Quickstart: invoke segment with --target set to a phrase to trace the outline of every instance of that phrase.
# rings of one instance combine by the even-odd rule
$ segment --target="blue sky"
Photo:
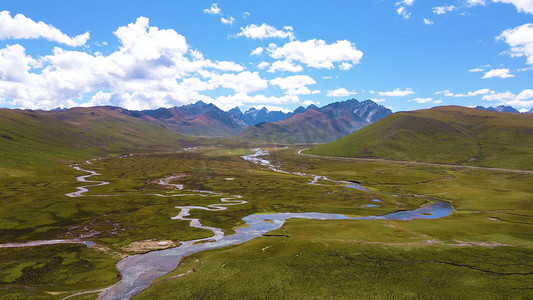
[[[462,0],[428,1],[414,0],[392,1],[365,0],[357,1],[264,1],[253,0],[231,1],[19,1],[0,0],[0,107],[44,109],[79,106],[114,105],[132,109],[145,109],[178,106],[200,100],[213,103],[225,110],[238,106],[244,110],[253,106],[289,110],[314,103],[320,106],[333,102],[354,98],[361,100],[372,99],[396,111],[427,108],[439,105],[487,106],[510,105],[523,111],[533,109],[533,0]]]

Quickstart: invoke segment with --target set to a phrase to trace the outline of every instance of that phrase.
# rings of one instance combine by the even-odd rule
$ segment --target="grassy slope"
[[[18,165],[29,163],[38,164],[59,159],[84,159],[105,152],[115,152],[133,148],[165,146],[177,146],[192,139],[156,125],[147,123],[138,119],[121,114],[119,109],[115,110],[107,108],[75,108],[66,111],[58,112],[42,112],[10,110],[4,109],[0,110],[0,167],[13,164]]]
[[[306,153],[320,155],[350,157],[376,157],[399,160],[444,163],[533,170],[533,115],[523,114],[500,113],[453,106],[448,106],[418,111],[396,113],[334,142],[308,150]]]

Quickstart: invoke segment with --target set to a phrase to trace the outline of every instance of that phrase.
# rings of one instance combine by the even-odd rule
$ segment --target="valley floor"
[[[74,293],[101,289],[113,285],[121,278],[114,265],[125,256],[177,245],[185,241],[210,237],[213,232],[200,228],[190,228],[188,222],[173,219],[179,212],[176,206],[205,206],[219,200],[219,195],[199,195],[158,183],[163,178],[174,177],[168,184],[183,185],[187,190],[212,191],[226,195],[241,195],[247,203],[216,211],[196,210],[189,212],[204,225],[221,228],[227,236],[245,225],[243,218],[251,214],[282,212],[317,212],[357,216],[382,215],[401,210],[410,210],[431,202],[449,201],[455,209],[449,217],[431,220],[314,220],[290,219],[280,228],[243,244],[197,253],[183,259],[175,270],[160,278],[134,298],[146,299],[235,298],[401,298],[533,298],[533,175],[492,170],[458,169],[435,165],[403,164],[377,161],[339,160],[297,155],[299,148],[270,148],[265,158],[286,171],[322,175],[334,180],[359,182],[369,191],[359,191],[334,182],[319,180],[317,185],[308,185],[310,178],[287,173],[275,172],[266,167],[245,161],[241,157],[253,150],[219,146],[197,148],[189,150],[107,157],[91,162],[90,168],[101,175],[89,178],[111,184],[91,187],[84,197],[66,197],[80,185],[75,178],[84,174],[65,165],[35,166],[0,168],[2,185],[7,187],[0,194],[0,244],[52,239],[72,239],[95,233],[86,239],[95,243],[92,249],[80,244],[63,244],[24,248],[0,248],[0,298],[60,299]],[[95,299],[97,293],[79,295],[70,299]],[[99,198],[93,195],[117,195]]]

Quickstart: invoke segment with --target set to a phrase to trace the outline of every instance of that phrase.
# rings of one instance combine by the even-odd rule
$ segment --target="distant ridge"
[[[179,133],[196,136],[223,137],[235,135],[248,126],[238,122],[228,113],[220,109],[212,103],[208,104],[201,101],[195,102],[197,103],[171,108],[161,108],[154,110],[135,111],[127,112],[131,115],[137,117],[146,121],[162,125]]]
[[[477,106],[474,108],[478,109],[492,111],[500,112],[519,113],[519,111],[514,108],[510,106],[501,105],[494,108],[495,107],[489,107]]]
[[[293,143],[314,143],[329,142],[351,133],[372,123],[392,113],[390,110],[369,100],[361,102],[355,99],[348,99],[350,100],[332,103],[321,108],[314,106],[307,109],[299,108],[295,110],[295,114],[289,118],[281,121],[260,123],[254,126],[249,127],[239,134],[240,138],[260,140],[270,142]]]
[[[306,153],[327,156],[352,157],[384,158],[394,160],[439,163],[501,168],[527,170],[533,170],[533,114],[513,114],[454,106],[443,106],[424,110],[395,113],[375,123],[336,141],[303,152]]]

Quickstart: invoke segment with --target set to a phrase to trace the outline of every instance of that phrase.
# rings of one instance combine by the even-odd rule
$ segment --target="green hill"
[[[305,153],[328,156],[385,158],[395,160],[441,163],[519,169],[533,170],[533,115],[527,114],[492,112],[456,106],[445,106],[424,110],[395,113],[377,122],[336,141],[307,150]]]
[[[92,108],[75,108],[64,111],[39,111],[0,109],[0,160],[3,165],[12,163],[17,164],[29,162],[39,162],[45,160],[85,158],[103,152],[117,152],[135,148],[153,148],[161,146],[178,146],[191,139],[159,125],[151,124],[122,113],[121,108],[109,107],[94,107]]]

